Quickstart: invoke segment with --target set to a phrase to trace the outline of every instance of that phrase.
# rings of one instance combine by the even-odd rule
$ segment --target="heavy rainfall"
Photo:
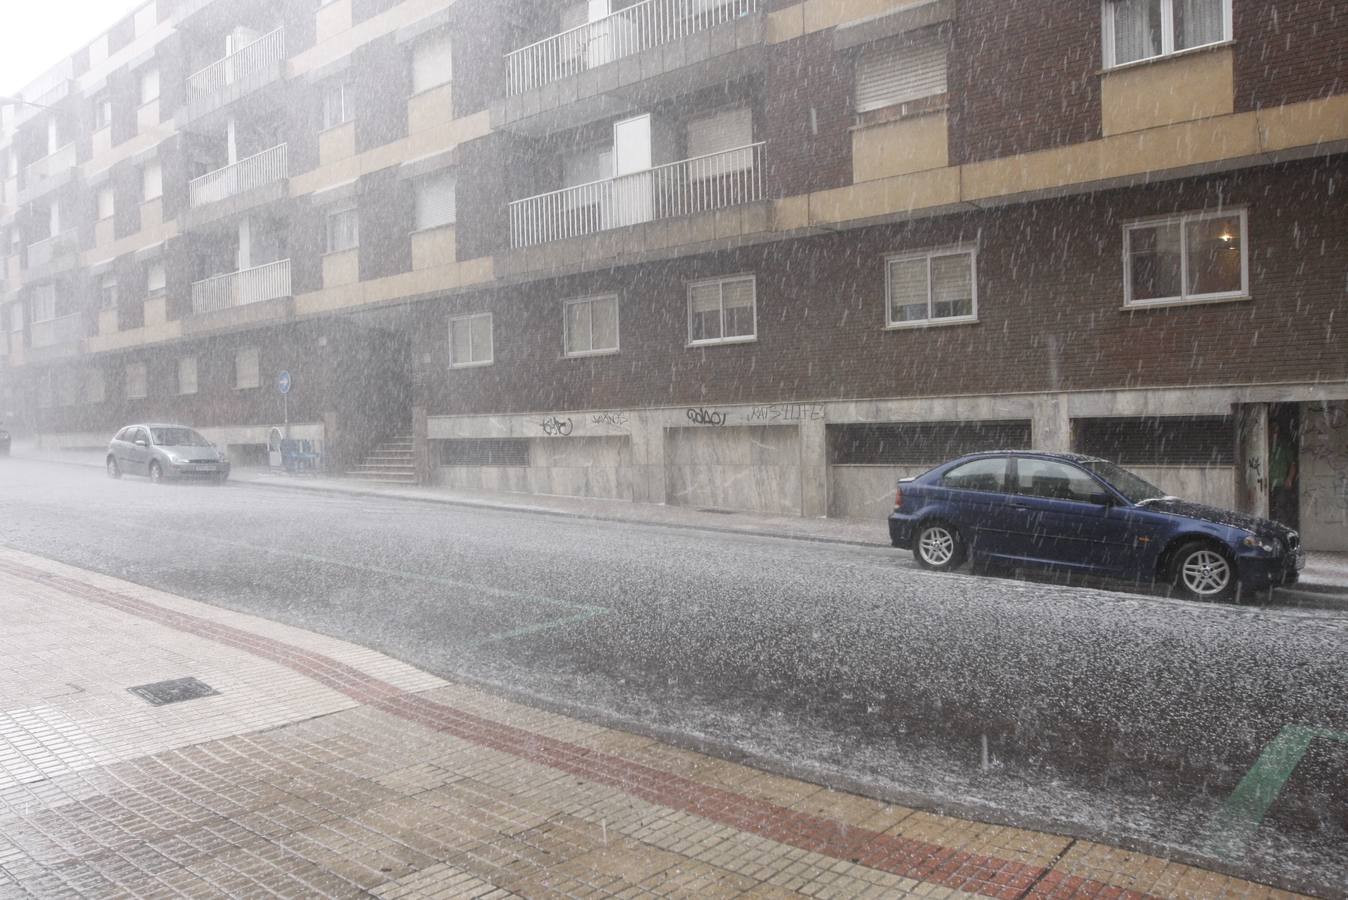
[[[0,309],[0,897],[123,896],[1348,897],[1348,9],[1340,0],[191,0],[55,0],[0,12]]]

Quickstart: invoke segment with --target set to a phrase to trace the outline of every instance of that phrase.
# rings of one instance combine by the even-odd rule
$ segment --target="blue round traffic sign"
[[[291,374],[287,371],[280,371],[277,382],[278,389],[281,394],[288,394],[291,386]]]

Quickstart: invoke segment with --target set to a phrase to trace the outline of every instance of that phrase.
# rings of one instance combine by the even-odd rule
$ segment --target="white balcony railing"
[[[36,348],[43,348],[78,342],[83,336],[83,318],[79,313],[42,321],[36,321],[31,324],[31,347]]]
[[[273,147],[196,178],[189,183],[189,204],[194,208],[226,199],[269,184],[283,180],[288,177],[288,155],[286,143]]]
[[[763,143],[756,144],[659,166],[648,170],[568,188],[510,203],[511,244],[518,248],[656,220],[691,215],[763,199]]]
[[[755,12],[758,0],[644,0],[605,17],[557,34],[507,54],[508,89],[512,96],[660,45],[666,44]]]
[[[280,62],[285,58],[284,27],[279,27],[229,55],[187,76],[188,104],[199,105],[209,101],[233,85],[240,84],[250,88],[260,87],[280,76]]]
[[[28,165],[26,171],[26,178],[28,185],[73,168],[77,161],[75,142],[71,142],[44,157]]]
[[[27,252],[27,269],[33,269],[48,265],[63,250],[76,248],[78,241],[77,230],[71,229],[45,239],[29,244]]]
[[[193,313],[200,314],[290,296],[291,292],[291,272],[289,258],[243,270],[211,277],[192,284],[191,289]]]

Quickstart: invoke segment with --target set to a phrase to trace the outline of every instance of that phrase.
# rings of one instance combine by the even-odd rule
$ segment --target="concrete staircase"
[[[349,478],[363,481],[413,485],[417,483],[415,465],[413,436],[409,433],[390,437],[382,442],[358,465],[346,473]]]

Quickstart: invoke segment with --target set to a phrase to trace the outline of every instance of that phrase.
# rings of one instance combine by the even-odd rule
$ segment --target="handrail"
[[[193,179],[189,184],[189,206],[193,208],[226,199],[256,188],[288,178],[288,144],[282,143]]]
[[[208,277],[191,284],[192,309],[195,315],[243,305],[291,296],[291,278],[290,259],[286,258],[241,270]]]
[[[279,26],[232,53],[192,73],[187,79],[188,102],[200,102],[228,86],[240,82],[248,82],[257,76],[279,76],[279,69],[275,66],[285,57],[284,26]]]

